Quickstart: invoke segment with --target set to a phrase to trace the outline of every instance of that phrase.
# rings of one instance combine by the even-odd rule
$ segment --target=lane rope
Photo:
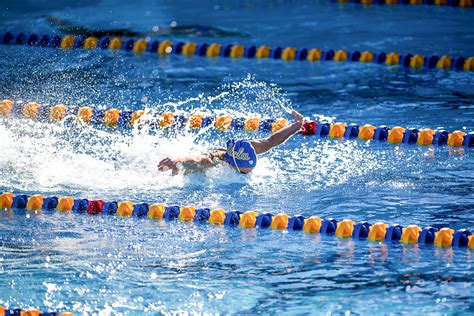
[[[160,114],[150,110],[127,111],[114,108],[103,110],[87,106],[79,107],[72,107],[61,104],[51,106],[33,102],[15,102],[11,100],[2,100],[0,104],[0,118],[21,117],[46,122],[61,122],[69,115],[74,115],[81,124],[120,130],[129,130],[136,126],[147,126],[153,128],[182,128],[197,129],[211,127],[221,131],[277,132],[288,124],[288,120],[284,118],[264,118],[255,116],[249,117],[234,117],[230,115],[222,115],[218,116],[201,113],[178,113],[168,112]],[[474,132],[468,132],[457,130],[450,132],[445,130],[425,128],[424,129],[408,128],[397,126],[391,127],[383,126],[349,124],[340,122],[331,123],[321,120],[319,121],[308,121],[303,125],[303,129],[300,134],[307,136],[327,137],[335,139],[353,139],[357,138],[366,141],[374,140],[396,145],[401,144],[416,144],[422,146],[434,145],[438,146],[447,145],[451,147],[474,147]]]
[[[41,311],[33,308],[24,310],[25,309],[9,309],[2,306],[0,306],[0,316],[74,316],[74,314],[69,312],[61,312]]]
[[[367,5],[397,5],[395,4],[404,5],[419,5],[423,4],[425,5],[444,6],[457,7],[468,8],[472,8],[473,4],[472,0],[330,0],[333,2],[344,3],[349,3]]]
[[[372,224],[364,221],[358,223],[349,219],[339,221],[333,218],[324,219],[317,216],[305,217],[301,215],[295,215],[291,216],[285,213],[274,214],[267,212],[245,211],[247,212],[229,211],[222,209],[198,208],[191,205],[181,207],[176,205],[168,205],[161,203],[146,203],[142,202],[91,200],[82,198],[62,197],[37,195],[17,195],[5,191],[0,197],[0,208],[7,209],[23,209],[40,212],[40,210],[78,213],[82,213],[99,216],[108,216],[133,217],[138,218],[147,217],[154,220],[160,220],[204,223],[249,229],[257,228],[262,229],[268,228],[276,230],[302,231],[308,234],[334,235],[339,238],[348,238],[378,242],[398,242],[406,244],[432,244],[437,247],[449,248],[449,247],[474,249],[474,235],[467,229],[454,230],[448,227],[437,228],[429,226],[423,228],[416,225],[403,226],[398,224],[389,225],[382,222]]]
[[[6,32],[0,35],[0,44],[7,45],[23,45],[30,46],[69,49],[83,48],[88,49],[102,49],[121,50],[136,53],[150,53],[162,56],[172,54],[190,56],[199,56],[211,58],[220,57],[230,58],[265,59],[275,59],[289,61],[307,61],[311,62],[322,61],[353,62],[383,64],[390,66],[398,65],[405,68],[420,69],[443,69],[474,71],[474,57],[467,58],[460,56],[455,57],[447,55],[440,56],[436,55],[425,56],[420,54],[401,54],[397,52],[383,52],[375,53],[370,51],[324,50],[313,48],[309,49],[305,48],[297,49],[293,47],[272,47],[265,45],[257,46],[253,45],[247,46],[236,44],[225,45],[217,43],[203,43],[199,44],[192,42],[178,42],[174,43],[168,40],[161,41],[145,39],[125,38],[118,37],[114,38],[106,37],[101,38],[69,35],[62,35],[32,34]]]

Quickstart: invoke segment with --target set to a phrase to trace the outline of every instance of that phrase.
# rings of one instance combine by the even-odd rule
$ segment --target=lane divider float
[[[101,110],[87,106],[79,107],[71,107],[61,104],[51,106],[33,102],[23,103],[10,100],[2,100],[0,104],[0,117],[6,118],[15,116],[43,121],[56,122],[64,120],[67,115],[76,116],[78,121],[82,124],[121,130],[131,129],[135,125],[142,126],[146,125],[155,128],[181,128],[198,129],[210,126],[222,131],[275,132],[288,125],[288,120],[284,118],[234,117],[227,115],[214,116],[201,113],[185,113],[177,114],[170,112],[160,114],[142,110],[134,111],[120,110],[116,108]],[[392,127],[383,126],[348,124],[340,122],[329,123],[322,121],[306,121],[300,134],[308,136],[328,137],[335,139],[352,139],[357,138],[365,141],[374,140],[396,145],[401,144],[416,144],[421,146],[436,145],[440,146],[445,145],[452,147],[474,147],[474,132],[468,132],[457,130],[450,132],[445,130],[406,128],[398,126]]]
[[[101,49],[122,50],[128,52],[157,54],[162,56],[172,54],[213,58],[217,57],[259,59],[274,59],[290,61],[308,61],[312,62],[321,61],[354,62],[384,64],[388,66],[394,66],[398,65],[406,68],[419,69],[445,69],[474,71],[474,57],[467,58],[460,56],[454,57],[447,55],[434,55],[426,56],[418,54],[401,54],[397,52],[386,52],[374,53],[369,51],[323,50],[316,48],[309,49],[305,48],[297,49],[293,47],[272,47],[264,45],[258,46],[253,45],[245,46],[238,44],[230,44],[226,45],[215,43],[210,44],[204,43],[199,44],[192,42],[180,42],[174,43],[168,40],[160,41],[154,40],[116,37],[117,38],[105,37],[100,38],[68,35],[31,34],[6,32],[0,35],[0,44],[7,45],[25,45],[30,46],[69,49],[81,48],[88,49]]]
[[[345,3],[350,3],[366,5],[371,5],[375,4],[384,5],[394,5],[398,4],[403,5],[422,5],[420,4],[439,6],[449,6],[454,7],[473,8],[473,0],[332,0],[332,2]]]
[[[403,226],[398,224],[390,225],[380,222],[372,224],[367,222],[357,222],[347,219],[340,221],[333,218],[324,219],[317,216],[305,217],[301,215],[289,215],[285,213],[276,213],[248,211],[244,212],[220,209],[198,208],[191,205],[181,207],[176,205],[168,205],[161,203],[138,203],[130,201],[115,201],[93,200],[79,198],[50,196],[15,194],[6,191],[0,195],[0,209],[25,209],[29,211],[54,210],[61,212],[84,213],[92,215],[103,216],[111,215],[123,217],[147,217],[154,220],[176,220],[186,222],[194,222],[251,229],[256,228],[262,229],[267,228],[279,230],[302,231],[309,234],[335,235],[340,238],[348,238],[380,242],[398,242],[406,244],[432,244],[437,247],[449,248],[450,247],[474,249],[474,235],[467,229],[454,230],[448,227],[436,228],[428,226],[423,228],[416,225]]]
[[[74,314],[69,312],[47,312],[41,311],[37,309],[29,309],[25,310],[21,309],[9,309],[2,306],[0,306],[0,316],[74,316]]]

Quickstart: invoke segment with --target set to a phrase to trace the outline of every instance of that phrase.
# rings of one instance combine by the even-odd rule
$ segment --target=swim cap
[[[226,152],[225,157],[226,162],[235,167],[239,170],[245,168],[252,169],[256,167],[257,161],[257,155],[255,150],[250,142],[243,140],[239,140],[229,139],[227,142],[227,148]]]

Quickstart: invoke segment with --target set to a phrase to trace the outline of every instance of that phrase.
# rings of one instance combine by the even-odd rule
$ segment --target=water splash
[[[200,94],[196,97],[192,97],[182,101],[168,102],[161,104],[148,104],[147,106],[160,112],[170,111],[175,112],[198,112],[221,115],[225,114],[242,117],[254,116],[273,117],[287,117],[291,110],[291,102],[286,95],[276,84],[257,80],[253,75],[248,74],[240,81],[235,81],[223,84],[215,90],[215,94]]]
[[[293,196],[293,192],[312,192],[371,177],[381,181],[397,169],[393,162],[404,163],[408,170],[415,168],[422,155],[411,156],[410,160],[390,154],[394,149],[375,150],[358,141],[319,140],[315,138],[294,137],[286,144],[260,157],[258,167],[249,175],[240,175],[223,164],[204,173],[172,177],[167,173],[159,173],[155,165],[165,157],[175,158],[205,152],[224,145],[227,137],[248,138],[265,136],[246,132],[217,132],[211,127],[198,130],[180,129],[154,129],[148,125],[125,133],[107,129],[80,125],[74,117],[70,115],[60,125],[16,118],[0,120],[0,137],[3,149],[0,155],[0,167],[4,176],[0,179],[0,186],[6,190],[87,196],[93,198],[143,199],[149,197],[161,196],[166,199],[178,196],[187,200],[213,197],[208,203],[235,203],[245,195],[248,200],[266,195],[270,199],[286,194]],[[161,104],[146,104],[149,117],[168,110],[191,112],[203,111],[210,114],[223,113],[234,115],[247,115],[251,113],[260,113],[266,116],[275,117],[285,114],[285,108],[292,105],[275,85],[257,81],[248,75],[244,80],[223,85],[211,95],[201,95],[175,102],[165,102]],[[332,117],[319,117],[329,121],[336,119]],[[228,200],[229,191],[233,195],[232,200]]]
[[[123,133],[79,124],[74,117],[70,115],[60,125],[16,118],[2,120],[0,126],[0,136],[3,148],[0,163],[4,176],[1,180],[0,184],[7,189],[15,191],[40,191],[47,194],[66,190],[70,194],[86,194],[92,197],[98,197],[104,194],[118,196],[125,192],[136,194],[147,192],[151,194],[172,188],[199,184],[208,186],[217,181],[221,184],[244,183],[251,181],[259,182],[260,176],[271,174],[272,164],[263,159],[258,172],[251,178],[238,175],[223,165],[210,171],[207,175],[201,175],[171,177],[156,170],[157,162],[166,157],[174,158],[207,151],[223,145],[228,134],[216,135],[207,128],[196,132],[186,129],[152,130],[148,127],[136,128],[130,133]],[[168,102],[161,104],[148,104],[146,108],[159,112],[169,110],[177,112],[204,111],[210,113],[224,112],[215,110],[227,104],[226,114],[245,115],[258,112],[270,116],[278,112],[278,107],[270,106],[270,100],[274,99],[276,104],[284,104],[284,99],[275,86],[255,81],[250,76],[241,82],[222,85],[215,95],[206,96],[202,95],[177,102]],[[264,99],[266,106],[260,108]]]

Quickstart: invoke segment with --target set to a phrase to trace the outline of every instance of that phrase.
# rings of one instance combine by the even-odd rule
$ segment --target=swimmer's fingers
[[[298,122],[303,122],[303,117],[304,119],[303,115],[302,115],[298,112],[294,110],[293,109],[292,114],[293,116],[295,121]]]
[[[180,161],[181,160],[175,160],[168,158],[164,158],[166,159],[161,160],[158,165],[158,170],[164,172],[171,170],[173,176],[178,174],[181,166],[182,165]]]
[[[158,167],[163,165],[168,159],[169,161],[169,158],[164,158],[166,159],[162,159],[160,162],[159,160]]]
[[[158,170],[161,171],[166,171],[170,169],[174,164],[174,163],[170,158],[166,158],[162,160],[161,160],[158,165]]]
[[[159,171],[165,171],[164,169],[166,166],[164,162],[162,161],[161,160],[157,166]]]

